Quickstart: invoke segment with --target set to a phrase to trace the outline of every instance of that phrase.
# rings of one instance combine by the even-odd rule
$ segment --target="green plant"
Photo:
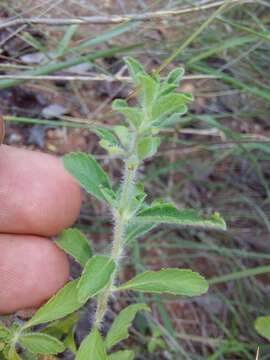
[[[260,335],[270,341],[270,316],[261,316],[257,318],[254,325],[255,329],[259,335]]]
[[[146,202],[146,194],[143,188],[143,184],[138,181],[138,169],[145,159],[153,157],[161,143],[160,130],[182,121],[180,116],[188,111],[186,104],[192,100],[192,94],[175,92],[184,72],[182,68],[172,70],[163,82],[157,73],[147,74],[139,63],[132,58],[127,58],[126,61],[135,86],[135,92],[138,98],[137,107],[130,107],[125,100],[114,100],[113,109],[125,116],[126,125],[117,125],[111,130],[101,127],[95,129],[96,133],[100,138],[100,144],[111,155],[116,155],[122,159],[124,165],[123,178],[120,185],[113,187],[108,176],[92,156],[79,152],[66,155],[63,160],[66,169],[86,191],[99,200],[106,203],[113,215],[113,237],[110,255],[93,254],[86,237],[77,229],[68,229],[61,233],[56,243],[79,263],[83,269],[81,276],[65,285],[61,290],[36,312],[34,316],[22,326],[17,324],[10,328],[0,325],[0,338],[5,358],[11,360],[20,358],[17,352],[18,344],[29,353],[40,354],[57,354],[67,347],[75,353],[76,360],[124,360],[133,359],[135,355],[131,350],[121,350],[113,353],[114,346],[129,337],[128,330],[137,312],[150,310],[146,303],[131,304],[120,312],[112,324],[105,338],[101,334],[102,325],[108,306],[108,300],[122,291],[130,291],[154,293],[166,293],[183,296],[197,296],[206,292],[209,284],[202,276],[192,270],[174,268],[143,272],[122,284],[118,284],[117,278],[121,265],[121,259],[127,246],[138,237],[144,235],[159,224],[168,224],[225,230],[226,224],[217,212],[206,218],[195,210],[179,209],[173,204],[158,199],[150,204]],[[82,342],[78,350],[70,337],[66,336],[64,343],[57,339],[57,333],[63,333],[63,325],[59,326],[59,320],[76,311],[92,298],[96,298],[96,309],[93,315],[93,325],[88,336]],[[31,332],[33,326],[53,322],[39,332]],[[73,332],[74,318],[67,318],[68,335]],[[161,342],[149,347],[152,352]]]

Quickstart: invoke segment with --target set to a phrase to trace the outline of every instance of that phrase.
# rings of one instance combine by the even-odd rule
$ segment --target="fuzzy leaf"
[[[106,256],[97,256],[92,257],[86,264],[78,284],[78,298],[80,302],[84,303],[90,298],[96,295],[108,284],[115,269],[115,265],[114,261],[110,258]]]
[[[121,146],[117,145],[114,145],[109,142],[109,141],[102,139],[99,143],[101,147],[107,151],[109,155],[123,155],[125,154],[124,150]]]
[[[130,210],[132,214],[132,218],[142,209],[144,205],[144,201],[147,195],[143,192],[145,191],[140,191],[137,187],[134,192],[133,198],[131,199]]]
[[[182,115],[183,115],[188,111],[188,107],[184,104],[178,108],[177,113],[173,113],[172,115],[164,116],[162,116],[154,120],[151,125],[155,128],[159,129],[160,128],[165,128],[173,126],[183,121]]]
[[[68,254],[71,256],[83,267],[92,255],[92,251],[88,241],[84,234],[79,230],[74,228],[70,228],[65,230],[61,232],[57,240],[56,239],[56,244]]]
[[[124,147],[128,148],[130,144],[130,131],[126,126],[120,125],[115,125],[113,129],[115,133],[119,139],[121,143]]]
[[[131,57],[125,57],[124,60],[128,67],[130,74],[133,79],[133,80],[137,85],[139,81],[138,79],[138,75],[141,74],[145,74],[145,72],[143,66],[135,59]]]
[[[177,87],[175,84],[173,84],[163,83],[158,94],[158,97],[164,96],[169,94],[173,92],[175,92],[175,91]]]
[[[132,351],[126,350],[122,350],[124,351],[119,351],[114,353],[110,355],[109,356],[108,360],[133,360],[135,357],[135,353]]]
[[[4,341],[6,340],[7,341],[11,339],[12,335],[12,334],[9,329],[2,324],[0,322],[0,340],[4,340]]]
[[[96,160],[89,155],[84,153],[79,152],[75,152],[64,156],[63,161],[65,169],[69,172],[86,191],[94,196],[100,200],[105,200],[104,196],[100,190],[100,186],[102,186],[111,189],[109,181],[108,176],[96,161]]]
[[[132,304],[127,307],[119,313],[112,324],[108,333],[105,341],[107,349],[109,349],[121,341],[126,339],[129,335],[128,330],[132,323],[138,311],[143,310],[150,311],[150,308],[145,304]]]
[[[269,341],[270,341],[270,316],[260,316],[262,317],[258,317],[255,322],[255,329],[258,333]]]
[[[40,308],[37,311],[34,315],[24,326],[24,328],[28,328],[36,325],[60,319],[72,313],[80,308],[83,304],[78,300],[78,296],[77,285],[79,280],[74,280],[69,282],[61,289],[46,303]]]
[[[77,352],[77,348],[75,338],[75,330],[76,332],[75,326],[67,335],[63,341],[64,344],[67,349],[69,349],[74,355]]]
[[[164,128],[170,127],[183,123],[183,119],[184,120],[182,116],[184,114],[188,111],[188,109],[186,105],[183,105],[181,111],[168,117],[164,119],[159,119],[162,121],[158,121],[158,126]]]
[[[19,355],[14,347],[13,346],[8,348],[8,347],[4,349],[3,354],[4,354],[4,358],[10,360],[22,360],[22,359]]]
[[[188,226],[205,228],[221,230],[226,230],[226,225],[224,221],[218,213],[214,213],[211,217],[207,218],[202,217],[198,212],[194,210],[184,209],[178,209],[170,204],[165,203],[161,204],[154,205],[140,211],[137,216],[133,221],[137,223],[143,223],[160,224],[164,223],[169,224],[173,224],[183,226]]]
[[[105,140],[109,142],[110,144],[115,145],[119,145],[119,142],[117,138],[112,131],[106,128],[102,127],[96,127],[92,130],[97,134],[101,140]]]
[[[129,107],[125,100],[117,99],[113,101],[112,106],[113,110],[114,110],[121,113],[126,117],[128,121],[133,127],[138,128],[142,122],[143,120],[143,115],[142,111],[138,108],[134,107]]]
[[[120,143],[114,133],[110,130],[106,128],[102,127],[95,127],[93,131],[99,136],[101,140],[99,142],[100,146],[106,150],[110,155],[116,155],[120,154],[124,151],[123,150]]]
[[[206,280],[199,274],[188,269],[182,269],[172,268],[170,269],[164,269],[157,271],[147,271],[136,276],[116,289],[117,291],[128,290],[138,291],[142,292],[159,293],[167,293],[176,295],[191,296],[195,296],[200,295],[206,292],[208,288],[208,284]]]
[[[183,111],[183,104],[184,106],[186,102],[192,101],[192,97],[186,94],[180,93],[174,93],[163,96],[161,96],[158,100],[153,110],[153,119],[163,118],[168,116],[174,113],[182,113]]]
[[[125,237],[125,244],[129,244],[130,243],[137,238],[144,235],[154,228],[157,225],[148,223],[150,224],[129,223],[127,227]]]
[[[30,352],[37,354],[56,354],[64,351],[65,347],[63,343],[61,342],[56,338],[46,334],[38,333],[26,333],[28,334],[20,335],[19,340],[20,345]]]
[[[106,353],[105,345],[102,338],[99,333],[99,331],[95,328],[93,328],[89,335],[83,340],[77,353],[75,360],[108,360],[108,357]]]
[[[79,319],[78,313],[74,313],[62,319],[57,320],[46,325],[41,331],[43,333],[59,338],[64,336],[71,332],[73,327],[74,327]]]
[[[106,188],[101,187],[100,189],[103,194],[103,195],[107,202],[113,209],[116,205],[117,201],[116,202],[117,196],[117,195],[113,190]]]
[[[48,324],[46,327],[41,330],[41,332],[55,337],[62,340],[62,341],[67,349],[68,349],[74,353],[76,353],[77,349],[75,342],[74,336],[76,324],[78,322],[79,318],[78,313],[74,313],[64,318],[53,322]]]
[[[139,96],[141,100],[142,106],[146,111],[148,114],[150,120],[151,120],[152,108],[154,105],[155,99],[156,99],[160,84],[154,79],[149,75],[144,74],[140,74],[138,78],[139,80]]]
[[[161,140],[159,137],[158,137],[148,136],[150,137],[145,137],[140,140],[138,144],[138,155],[141,160],[152,157],[156,152],[160,144]]]
[[[178,86],[180,81],[182,78],[185,72],[184,68],[176,68],[171,71],[170,72],[167,77],[165,81],[166,83],[171,84]]]

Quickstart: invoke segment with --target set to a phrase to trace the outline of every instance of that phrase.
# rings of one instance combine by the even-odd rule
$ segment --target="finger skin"
[[[5,233],[30,234],[49,236],[56,234],[63,229],[71,225],[75,220],[79,213],[81,202],[81,192],[78,186],[73,179],[66,171],[58,158],[46,154],[10,147],[3,144],[0,148],[0,232]]]
[[[66,255],[50,240],[42,237],[21,235],[10,235],[0,234],[0,314],[9,314],[17,311],[23,309],[38,307],[46,300],[56,293],[58,289],[64,285],[68,278],[69,274],[69,267]]]

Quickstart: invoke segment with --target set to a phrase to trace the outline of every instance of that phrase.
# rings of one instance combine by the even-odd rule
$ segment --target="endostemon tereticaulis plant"
[[[83,270],[79,278],[69,282],[25,323],[8,328],[3,325],[0,328],[0,344],[7,359],[19,359],[18,348],[33,354],[56,354],[64,351],[66,347],[75,353],[75,360],[134,360],[135,354],[130,350],[119,350],[114,353],[114,347],[128,337],[128,330],[137,312],[141,310],[149,311],[149,307],[143,303],[129,305],[117,315],[105,337],[102,334],[103,320],[108,308],[108,300],[112,297],[117,301],[118,294],[127,291],[150,293],[165,293],[183,296],[197,296],[206,292],[208,288],[207,282],[201,275],[188,269],[171,268],[143,272],[124,283],[119,283],[118,274],[122,266],[121,259],[128,245],[160,224],[171,224],[183,227],[211,228],[224,230],[226,225],[218,213],[206,218],[195,210],[178,208],[174,204],[158,200],[148,203],[142,184],[138,180],[138,170],[145,160],[154,156],[161,142],[160,131],[182,121],[181,116],[187,112],[187,103],[193,100],[192,94],[176,92],[184,72],[182,68],[173,69],[163,81],[158,74],[147,74],[141,64],[132,58],[125,58],[134,85],[137,102],[137,106],[129,106],[128,102],[118,99],[113,102],[113,110],[124,115],[125,120],[124,124],[114,126],[111,130],[101,127],[95,129],[96,134],[100,137],[100,145],[111,155],[120,157],[123,162],[123,176],[117,185],[112,186],[108,175],[91,155],[79,152],[69,154],[64,157],[63,162],[66,169],[86,191],[99,200],[107,204],[113,217],[112,226],[113,232],[110,254],[93,254],[87,239],[77,228],[68,229],[61,233],[56,243],[79,263]],[[62,318],[67,317],[64,321],[68,322],[71,315],[84,305],[90,299],[96,299],[95,313],[91,315],[93,326],[78,348],[70,340],[61,342],[50,329],[60,327]],[[33,331],[34,326],[48,323],[49,325],[38,327],[39,332]]]

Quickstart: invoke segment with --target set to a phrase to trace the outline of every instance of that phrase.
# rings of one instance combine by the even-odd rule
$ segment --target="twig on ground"
[[[106,81],[110,82],[117,81],[121,81],[132,82],[131,78],[127,76],[110,76],[101,74],[97,75],[41,75],[43,76],[12,74],[8,75],[0,75],[0,80],[4,79],[27,80],[40,80],[63,81]],[[195,75],[188,75],[183,77],[184,80],[189,80],[210,79],[216,79],[217,76],[206,75],[202,74]]]
[[[0,29],[12,26],[20,25],[25,24],[43,24],[49,26],[62,26],[76,24],[80,25],[93,24],[97,25],[108,24],[119,24],[128,21],[148,21],[161,19],[165,17],[176,16],[187,14],[199,11],[207,10],[213,8],[218,7],[224,3],[224,1],[217,1],[205,4],[191,7],[187,7],[179,9],[171,10],[158,11],[154,12],[149,12],[142,14],[109,15],[99,16],[93,16],[73,18],[43,18],[39,17],[21,18],[14,19],[0,22]],[[234,4],[252,2],[256,2],[256,0],[231,0],[230,4]]]

